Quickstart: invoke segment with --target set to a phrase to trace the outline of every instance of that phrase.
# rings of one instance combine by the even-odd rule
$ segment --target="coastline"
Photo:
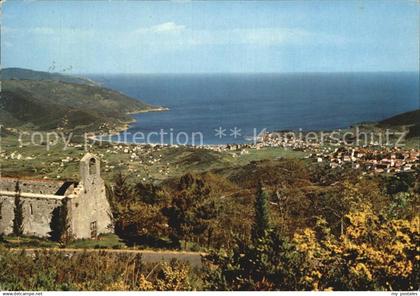
[[[170,109],[169,108],[160,106],[160,107],[153,108],[149,109],[144,109],[132,111],[126,113],[127,115],[131,115],[143,113],[156,112],[163,112],[170,111]]]
[[[316,133],[316,134],[321,133],[321,135],[329,137],[331,133],[344,133],[349,130],[356,128],[366,128],[369,130],[383,130],[383,125],[381,128],[381,122],[373,122],[361,122],[345,127],[340,127],[335,130],[334,129],[322,130],[305,130],[307,131],[299,130],[300,131],[292,130],[284,130],[266,131],[264,135],[261,136],[257,142],[265,142],[265,139],[276,137],[280,134],[294,133],[298,132],[300,135],[304,135]],[[133,144],[141,146],[148,145],[179,146],[179,145],[156,143],[157,144],[149,143],[129,143],[126,141],[120,141],[111,139],[110,137],[118,135],[128,130],[132,124],[138,121],[134,118],[132,116],[130,120],[122,122],[118,125],[110,132],[97,135],[93,133],[89,136],[87,138],[94,141],[103,141],[112,143],[127,144]],[[181,145],[188,147],[215,148],[234,147],[232,146],[241,147],[249,147],[253,140],[247,140],[247,143],[212,144],[204,144],[199,146],[195,146],[190,144]],[[128,112],[125,114],[129,115],[152,112],[163,112],[171,110],[166,107],[157,107],[148,109]],[[406,132],[407,125],[398,125],[393,128],[400,131],[401,127]],[[420,108],[415,110],[420,111]]]
[[[131,119],[127,121],[121,122],[121,124],[116,126],[111,132],[99,134],[99,135],[88,136],[87,138],[91,139],[92,140],[101,140],[103,141],[102,137],[109,137],[117,135],[122,133],[128,130],[132,124],[133,124],[137,121],[135,118],[131,117]],[[169,108],[160,106],[155,108],[146,109],[131,111],[127,112],[126,115],[132,115],[144,113],[155,112],[163,112],[170,111],[170,109]]]

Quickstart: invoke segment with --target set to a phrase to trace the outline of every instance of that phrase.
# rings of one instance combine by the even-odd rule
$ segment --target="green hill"
[[[101,128],[107,129],[115,129],[131,119],[126,113],[151,110],[155,107],[112,90],[95,85],[73,83],[55,80],[23,80],[13,79],[11,80],[2,80],[2,86],[0,102],[0,123],[8,127],[24,128],[38,130],[51,130],[59,127],[70,131],[95,131]],[[38,72],[32,77],[47,77],[47,74]]]
[[[409,126],[409,132],[408,136],[409,138],[416,137],[420,137],[420,109],[418,109],[413,111],[407,112],[400,114],[394,116],[381,121],[379,124],[381,127],[398,126]]]
[[[68,75],[57,73],[46,72],[30,70],[31,69],[15,68],[6,68],[1,70],[1,80],[49,80],[88,85],[97,85],[95,82],[89,79]]]

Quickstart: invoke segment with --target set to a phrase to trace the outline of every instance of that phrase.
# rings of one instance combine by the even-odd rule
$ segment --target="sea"
[[[263,131],[298,130],[308,131],[335,130],[366,122],[375,122],[403,112],[419,109],[419,74],[414,72],[382,72],[380,73],[304,73],[282,74],[263,73],[253,74],[117,74],[89,75],[90,78],[105,86],[151,104],[166,107],[169,111],[142,113],[133,115],[136,122],[131,125],[124,137],[124,141],[141,143],[190,144],[217,144],[246,143]],[[119,140],[119,136],[114,136],[114,140]]]

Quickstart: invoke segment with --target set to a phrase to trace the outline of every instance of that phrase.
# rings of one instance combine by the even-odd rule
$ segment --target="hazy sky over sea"
[[[136,73],[257,72],[378,71],[418,71],[419,49],[419,5],[414,1],[382,1],[373,1],[199,1],[148,2],[144,1],[8,1],[2,5],[1,57],[3,67],[21,67],[62,72],[81,73]]]

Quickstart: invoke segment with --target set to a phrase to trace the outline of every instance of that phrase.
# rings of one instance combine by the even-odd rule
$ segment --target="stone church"
[[[5,178],[0,178],[0,234],[13,234],[15,199],[19,196],[22,207],[23,221],[22,226],[24,235],[42,237],[49,237],[51,230],[51,220],[56,209],[62,206],[63,202],[67,202],[67,215],[69,223],[69,230],[72,236],[77,239],[88,238],[96,238],[99,234],[112,232],[112,226],[110,206],[107,200],[104,181],[100,175],[100,161],[95,155],[88,153],[80,160],[80,182],[62,182],[42,180]]]

